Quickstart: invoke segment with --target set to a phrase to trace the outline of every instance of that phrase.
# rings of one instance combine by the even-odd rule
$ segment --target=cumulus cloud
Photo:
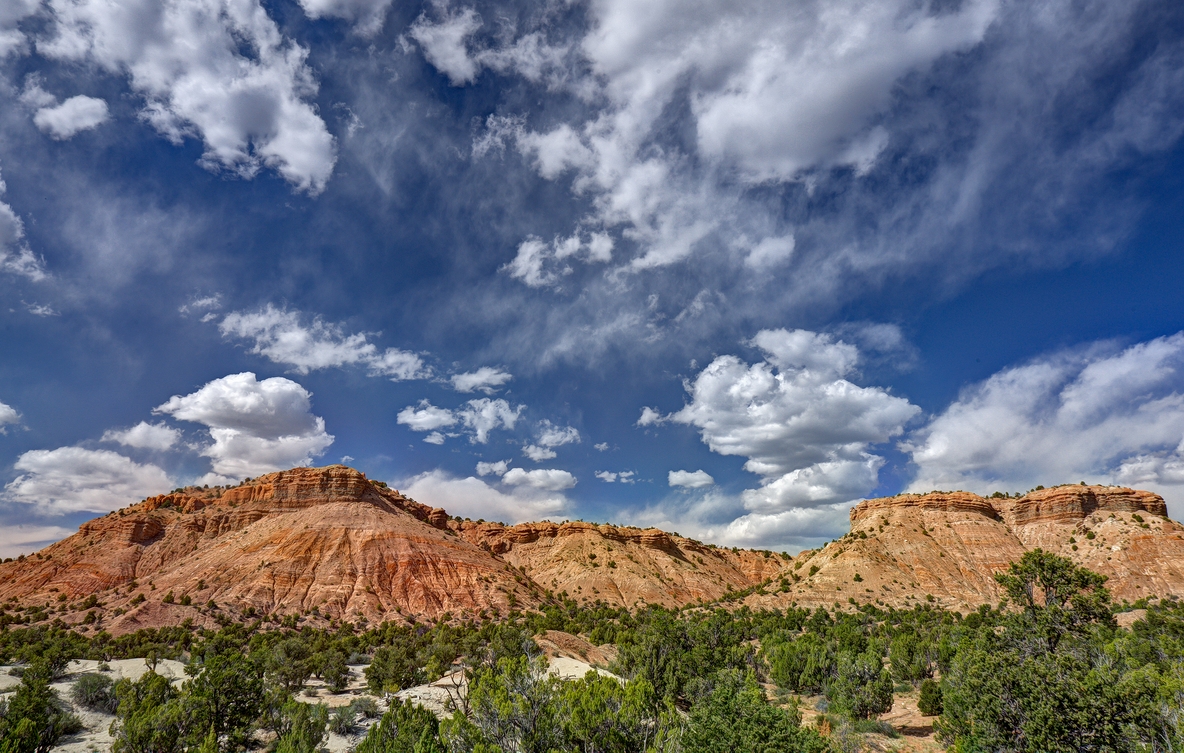
[[[33,281],[43,280],[46,276],[43,263],[28,247],[24,242],[24,223],[9,204],[0,200],[0,271],[23,276]],[[6,184],[0,176],[0,198],[6,191]]]
[[[453,387],[457,392],[468,393],[480,390],[489,396],[513,378],[511,374],[500,369],[489,367],[480,367],[476,371],[457,374],[450,377],[450,381]]]
[[[370,37],[378,33],[382,28],[386,13],[391,4],[391,0],[299,0],[300,4],[309,18],[316,19],[324,17],[340,18],[353,22],[355,31],[363,37]]]
[[[475,79],[479,71],[479,66],[468,53],[465,40],[482,26],[479,17],[473,9],[467,8],[444,18],[441,22],[432,22],[422,14],[412,26],[408,33],[422,48],[425,58],[442,73],[448,77],[452,85],[459,86],[469,83]]]
[[[635,471],[629,471],[615,472],[607,471],[596,471],[594,474],[595,477],[607,483],[614,483],[619,482],[625,484],[630,484],[634,483]]]
[[[428,400],[424,399],[416,406],[407,406],[396,415],[397,424],[405,425],[414,431],[433,431],[438,429],[455,425],[459,420],[450,410],[432,405]]]
[[[215,379],[189,395],[173,397],[153,411],[206,426],[214,442],[200,453],[210,458],[213,473],[232,478],[241,478],[309,464],[333,442],[334,437],[326,432],[324,420],[311,412],[311,393],[295,382],[278,376],[258,381],[254,373],[246,372]]]
[[[5,487],[5,497],[11,501],[35,505],[44,512],[57,515],[76,512],[107,512],[128,505],[148,496],[165,492],[175,485],[164,470],[152,464],[139,464],[120,454],[104,450],[92,450],[75,447],[64,447],[53,450],[35,450],[23,453],[13,466],[21,474]]]
[[[223,336],[254,340],[251,352],[264,356],[273,362],[291,366],[297,373],[306,374],[313,370],[357,365],[366,366],[371,375],[388,377],[394,381],[426,378],[430,372],[417,354],[392,348],[381,351],[370,341],[365,333],[346,334],[340,326],[326,322],[318,316],[306,323],[299,312],[281,309],[269,304],[255,312],[231,312],[220,322],[219,328]]]
[[[34,116],[34,123],[43,132],[58,140],[66,140],[83,131],[92,129],[105,122],[109,116],[107,102],[102,99],[79,95],[70,98],[54,106],[41,107]]]
[[[444,443],[444,435],[434,430],[460,424],[469,432],[471,443],[486,444],[490,432],[499,428],[513,429],[524,406],[520,405],[513,407],[503,399],[478,398],[467,402],[455,411],[435,406],[425,399],[416,406],[408,406],[397,414],[397,423],[407,425],[412,431],[433,431],[432,435],[424,440],[436,444]]]
[[[570,426],[563,427],[555,425],[548,420],[543,420],[540,425],[540,430],[536,443],[524,446],[524,454],[536,462],[557,457],[553,448],[571,443],[579,443],[581,439],[578,430]]]
[[[702,440],[716,453],[746,457],[745,469],[761,477],[761,487],[744,491],[740,498],[745,514],[728,522],[736,536],[740,530],[763,530],[751,522],[758,519],[769,523],[821,518],[804,510],[842,505],[873,490],[884,459],[870,450],[903,432],[906,423],[918,414],[919,408],[879,387],[860,387],[849,380],[860,357],[857,348],[830,336],[802,330],[767,330],[759,332],[750,343],[765,352],[766,360],[751,365],[732,355],[719,356],[686,385],[693,399],[679,411],[669,416],[669,421],[698,427]],[[671,473],[668,481],[709,481],[710,477],[680,471]]]
[[[953,12],[923,12],[905,1],[810,3],[789,14],[776,1],[753,4],[706,3],[690,11],[669,1],[643,5],[615,0],[591,6],[592,23],[578,48],[593,78],[579,78],[578,91],[592,90],[608,104],[585,121],[561,123],[544,132],[528,130],[519,119],[494,116],[477,152],[510,140],[547,180],[574,169],[573,191],[595,197],[595,222],[605,227],[619,226],[643,251],[631,264],[640,270],[684,260],[708,234],[735,220],[733,213],[720,209],[736,201],[722,186],[695,176],[687,164],[711,165],[706,172],[748,185],[799,180],[808,170],[841,166],[866,174],[889,141],[889,134],[874,118],[890,106],[894,84],[908,73],[926,69],[942,56],[978,45],[997,13],[996,0],[969,1]],[[508,270],[530,286],[554,285],[565,271],[544,268],[564,247],[532,238],[523,242]],[[449,27],[450,75],[457,86],[475,79],[480,59],[466,52],[465,40],[480,26],[474,15],[456,16]],[[757,271],[789,259],[796,246],[793,232],[771,232],[738,246],[746,264]],[[683,148],[653,149],[669,106],[685,106],[696,142]]]
[[[1182,501],[1184,445],[1184,332],[1121,348],[1109,343],[1050,354],[1003,370],[963,391],[956,401],[901,444],[917,468],[910,490],[962,488],[987,494],[995,490],[1024,491],[1034,486],[1083,480],[1134,485],[1163,491],[1170,500]]]
[[[588,263],[606,263],[611,261],[614,242],[607,233],[595,232],[583,238],[578,233],[565,239],[557,238],[549,244],[537,238],[528,238],[519,245],[516,257],[506,265],[505,269],[511,277],[522,280],[529,287],[552,287],[558,284],[564,276],[571,274],[573,270],[568,260],[579,260]]]
[[[15,408],[0,401],[0,434],[6,434],[8,426],[14,426],[19,424],[20,420],[20,414]]]
[[[479,476],[495,475],[499,477],[504,476],[509,469],[509,461],[505,460],[491,462],[478,462],[476,465],[476,470]]]
[[[527,471],[520,468],[511,468],[501,477],[504,483],[515,486],[526,486],[536,489],[551,491],[559,491],[573,487],[576,483],[576,478],[568,471],[557,469],[538,469]]]
[[[457,478],[441,470],[433,470],[399,483],[399,488],[410,497],[425,504],[443,508],[451,514],[477,519],[496,520],[511,523],[539,520],[560,515],[568,508],[569,502],[562,494],[527,484],[511,487],[510,492],[502,491],[475,477]]]
[[[134,448],[162,451],[169,449],[180,439],[180,432],[176,429],[168,426],[163,422],[152,424],[142,421],[129,429],[119,430],[109,430],[104,433],[101,441],[108,442],[114,442]]]
[[[465,406],[458,410],[457,414],[465,426],[472,431],[471,442],[485,444],[488,440],[489,432],[498,428],[513,429],[518,418],[525,406],[511,407],[509,403],[503,399],[492,400],[487,397],[468,401]]]
[[[18,23],[36,12],[40,4],[40,0],[8,0],[0,5],[0,60],[17,53],[23,52],[26,46],[27,40],[24,34],[19,28]]]
[[[336,161],[334,140],[309,100],[318,88],[306,59],[308,50],[286,39],[258,0],[228,3],[217,0],[183,0],[166,4],[132,3],[113,5],[103,0],[48,0],[52,21],[48,35],[36,45],[39,53],[55,60],[92,63],[108,71],[126,75],[133,90],[146,100],[140,116],[161,134],[178,145],[187,137],[199,137],[206,147],[201,163],[209,169],[225,169],[244,177],[254,176],[263,166],[274,169],[297,188],[315,195],[324,189]]]
[[[655,409],[648,406],[644,406],[636,425],[642,427],[657,425],[664,423],[669,419]]]
[[[714,478],[706,472],[700,469],[695,471],[677,470],[673,470],[668,473],[668,484],[672,487],[681,487],[693,489],[705,488],[715,484]]]
[[[412,25],[407,35],[419,45],[427,61],[448,78],[452,86],[462,86],[475,81],[482,69],[487,67],[500,72],[515,71],[533,83],[546,79],[552,85],[557,85],[564,77],[562,70],[570,45],[554,46],[547,43],[542,33],[536,31],[524,34],[511,41],[507,40],[495,47],[486,47],[476,42],[473,37],[483,25],[480,16],[471,8],[464,8],[457,11],[444,11],[436,22],[423,13]]]

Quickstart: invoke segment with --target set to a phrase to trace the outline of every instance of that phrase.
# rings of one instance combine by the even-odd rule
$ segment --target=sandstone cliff
[[[539,589],[498,558],[448,529],[445,517],[342,466],[275,472],[229,490],[189,490],[153,498],[82,525],[78,533],[21,562],[0,564],[0,600],[14,597],[23,603],[73,601],[94,593],[105,606],[105,626],[118,632],[123,623],[170,622],[210,614],[203,606],[211,601],[234,614],[250,613],[284,615],[315,610],[326,617],[400,619],[407,613],[430,618],[449,612],[459,615],[490,609],[539,606],[545,598]],[[173,604],[161,604],[167,593],[173,592]],[[114,615],[116,609],[128,610],[127,616]],[[149,609],[156,617],[144,620]]]
[[[778,573],[785,561],[768,553],[720,548],[655,529],[641,529],[579,522],[522,524],[508,527],[493,523],[476,524],[466,521],[458,528],[462,537],[489,549],[554,593],[564,592],[576,599],[600,600],[615,606],[633,607],[639,604],[658,604],[669,607],[718,600],[729,592],[745,589]]]
[[[901,608],[925,601],[966,611],[1002,596],[992,576],[1031,548],[1042,547],[1108,576],[1115,598],[1133,601],[1146,596],[1184,595],[1184,527],[1167,518],[1163,499],[1148,492],[1100,486],[1061,486],[1014,499],[986,498],[963,492],[911,494],[862,502],[851,510],[851,532],[839,540],[796,556],[720,548],[658,530],[574,522],[507,525],[461,520],[411,499],[342,465],[271,473],[233,488],[189,489],[154,497],[84,524],[76,534],[22,560],[0,564],[0,603],[45,607],[50,617],[74,625],[94,611],[92,628],[117,633],[189,620],[212,627],[219,619],[255,616],[378,621],[468,616],[543,607],[553,594],[629,607],[652,602],[670,607],[713,602],[734,591],[756,590],[742,602],[754,607],[810,606],[872,602]]]
[[[848,599],[904,607],[933,598],[934,603],[963,610],[998,601],[1002,594],[992,576],[1032,548],[1044,548],[1109,577],[1107,585],[1117,600],[1135,601],[1146,596],[1184,595],[1184,527],[1167,518],[1164,499],[1149,492],[1113,487],[1074,485],[1034,491],[1021,498],[985,498],[965,492],[913,494],[864,501],[851,510],[851,533],[819,550],[803,552],[777,578],[785,578],[786,589],[779,582],[746,600],[752,606],[848,604]]]

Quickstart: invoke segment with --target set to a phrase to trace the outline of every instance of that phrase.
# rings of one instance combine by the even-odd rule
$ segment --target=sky
[[[103,513],[186,484],[227,484],[293,466],[347,463],[451,514],[508,522],[575,519],[663,528],[724,545],[798,551],[847,532],[849,508],[863,498],[934,489],[1016,493],[1060,483],[1123,484],[1162,493],[1174,518],[1184,513],[1184,5],[1168,0],[752,0],[536,0],[532,2],[337,0],[11,0],[0,8],[0,557],[34,551]]]

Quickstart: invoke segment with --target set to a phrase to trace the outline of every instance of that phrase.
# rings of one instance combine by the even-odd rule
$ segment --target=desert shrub
[[[918,705],[920,711],[923,715],[930,716],[936,716],[942,714],[942,696],[939,684],[931,679],[926,679],[921,683]]]
[[[114,690],[114,682],[108,677],[101,674],[85,674],[74,683],[71,689],[71,696],[74,702],[83,707],[91,710],[114,715],[118,708],[118,702]]]

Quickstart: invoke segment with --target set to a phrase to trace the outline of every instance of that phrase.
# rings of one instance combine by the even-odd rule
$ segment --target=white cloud
[[[179,431],[168,426],[163,422],[152,424],[142,421],[136,425],[126,430],[109,430],[104,433],[101,441],[108,442],[116,442],[123,445],[136,448],[163,451],[169,449],[179,440],[181,435]]]
[[[399,488],[410,497],[422,503],[443,508],[451,514],[477,519],[495,520],[513,523],[538,520],[561,515],[570,503],[562,494],[536,488],[528,485],[515,487],[508,493],[498,490],[477,477],[457,478],[441,470],[434,470],[411,478],[398,484]]]
[[[428,400],[424,399],[416,406],[407,406],[396,415],[397,424],[405,425],[414,431],[431,431],[455,425],[459,420],[450,410],[432,405]]]
[[[476,470],[479,476],[495,475],[500,477],[505,475],[509,468],[509,461],[505,460],[491,462],[478,462],[476,466]]]
[[[22,554],[29,554],[39,550],[74,533],[74,529],[50,525],[37,525],[17,524],[0,527],[0,558],[16,557]]]
[[[31,315],[42,317],[58,316],[61,314],[50,305],[46,304],[25,303],[26,309]]]
[[[513,378],[511,374],[503,370],[490,367],[480,367],[476,371],[457,374],[450,377],[450,381],[453,387],[457,392],[468,393],[476,391],[480,391],[490,395]]]
[[[556,457],[556,454],[552,448],[582,441],[578,430],[570,426],[563,427],[555,425],[548,420],[543,420],[540,425],[540,430],[536,444],[529,444],[524,447],[524,454],[536,462]]]
[[[23,52],[26,46],[26,36],[19,30],[18,23],[36,12],[40,4],[40,0],[8,0],[0,5],[0,61],[11,55]]]
[[[153,411],[205,425],[214,441],[200,453],[211,459],[212,472],[234,478],[241,478],[309,464],[333,442],[334,437],[326,432],[323,418],[311,414],[310,393],[297,383],[282,377],[273,377],[258,382],[254,373],[247,372],[227,376],[211,381],[195,392],[185,396],[174,396]]]
[[[557,285],[563,277],[572,273],[573,269],[567,260],[581,260],[587,263],[606,263],[611,261],[614,243],[610,236],[602,232],[588,234],[586,241],[578,233],[564,239],[557,238],[549,244],[537,238],[529,238],[520,244],[515,258],[504,267],[512,278],[521,279],[529,287],[552,287]]]
[[[0,200],[0,271],[24,276],[33,281],[43,280],[46,276],[43,262],[35,256],[24,242],[24,227],[23,222],[10,205]],[[6,184],[0,176],[0,197],[6,192]]]
[[[57,106],[39,108],[34,117],[34,123],[43,132],[58,140],[66,140],[83,131],[93,129],[107,120],[109,116],[107,102],[102,99],[80,95],[69,98]]]
[[[12,407],[0,401],[0,434],[5,434],[7,431],[7,426],[20,424],[20,414]]]
[[[608,442],[598,443],[593,445],[594,449],[600,452],[603,452],[608,450],[610,446]]]
[[[254,312],[234,312],[226,316],[219,325],[222,335],[254,340],[252,352],[263,356],[276,363],[292,366],[297,373],[304,374],[314,370],[355,365],[365,365],[372,376],[387,376],[395,381],[425,378],[430,373],[418,355],[392,348],[380,352],[365,333],[346,334],[340,326],[323,321],[318,315],[305,325],[299,312],[281,309],[268,305]]]
[[[222,302],[222,297],[220,293],[204,296],[196,296],[187,303],[179,307],[178,312],[184,315],[206,311],[213,311],[221,308]]]
[[[23,453],[13,467],[23,473],[5,487],[5,497],[11,501],[32,504],[48,513],[61,514],[84,511],[93,512],[107,512],[127,505],[150,495],[166,492],[175,485],[164,470],[152,464],[139,464],[120,454],[104,450],[91,450],[75,447],[64,447],[53,450],[35,450]]]
[[[572,88],[582,97],[607,103],[584,122],[561,123],[544,132],[529,131],[520,120],[498,116],[478,144],[512,142],[546,180],[574,169],[573,193],[594,198],[594,221],[603,227],[622,226],[624,235],[639,244],[642,253],[629,264],[636,269],[667,265],[686,258],[709,233],[728,225],[746,229],[731,208],[739,200],[732,187],[800,180],[808,170],[849,165],[858,175],[869,171],[891,135],[873,120],[890,106],[894,85],[908,73],[925,69],[943,56],[978,45],[999,10],[996,0],[972,0],[953,12],[924,11],[908,1],[811,3],[786,14],[783,4],[770,0],[746,5],[711,1],[690,8],[669,0],[640,4],[626,0],[602,0],[590,6],[591,24],[579,47],[590,75],[577,75]],[[564,271],[543,268],[556,247],[528,238],[509,267],[512,274],[532,286],[554,285]],[[788,260],[794,249],[794,234],[775,230],[745,245],[745,263],[757,270]],[[686,107],[696,141],[682,148],[655,149],[669,107]],[[465,39],[480,23],[472,19],[449,48],[464,65],[454,84],[473,80],[479,68],[480,55],[466,52]]]
[[[435,445],[444,445],[446,438],[442,432],[434,431],[424,437],[423,442]]]
[[[855,347],[825,335],[804,331],[768,330],[759,332],[751,342],[766,352],[767,361],[749,365],[731,355],[717,357],[687,385],[693,400],[668,419],[699,428],[702,440],[716,453],[747,457],[743,468],[761,477],[761,487],[744,491],[740,499],[745,513],[728,521],[733,536],[744,530],[759,530],[753,520],[794,521],[818,516],[800,510],[840,505],[870,492],[876,485],[882,458],[869,450],[899,434],[920,409],[878,387],[860,387],[848,380],[860,356]],[[712,529],[722,536],[720,525],[712,522]]]
[[[696,489],[708,487],[715,484],[714,478],[709,474],[702,470],[691,471],[681,470],[673,470],[668,473],[668,484],[672,487],[682,487]]]
[[[519,468],[512,468],[501,477],[504,483],[515,486],[526,486],[536,489],[551,491],[559,491],[573,487],[576,483],[575,477],[567,471],[558,469],[537,469],[529,471]]]
[[[594,476],[607,483],[612,483],[619,482],[625,484],[630,484],[634,483],[635,471],[614,472],[606,471],[596,471]]]
[[[53,22],[48,36],[36,45],[42,56],[65,61],[91,62],[111,72],[126,74],[134,91],[146,100],[141,117],[175,144],[193,135],[205,142],[204,167],[228,169],[244,177],[252,177],[262,166],[274,169],[299,189],[315,195],[324,189],[336,161],[334,140],[309,100],[318,88],[306,60],[308,50],[286,39],[258,1],[183,0],[167,3],[111,3],[106,0],[48,0]]]
[[[1007,368],[963,391],[957,400],[902,444],[918,468],[910,490],[962,488],[983,493],[1026,490],[1034,486],[1080,481],[1129,484],[1162,491],[1170,501],[1184,502],[1182,467],[1184,435],[1184,332],[1119,349],[1108,343],[1040,357],[1022,365]]]
[[[539,462],[557,457],[557,453],[552,449],[531,444],[528,444],[523,447],[523,454],[535,462]]]
[[[512,407],[503,399],[478,398],[467,402],[455,411],[435,406],[425,399],[416,406],[408,406],[397,414],[397,423],[406,425],[414,431],[429,431],[461,424],[470,431],[470,442],[486,444],[490,432],[498,428],[513,429],[524,405]],[[445,436],[435,431],[426,441],[436,444],[442,444]]]
[[[432,23],[422,14],[407,32],[422,48],[425,58],[442,73],[447,75],[452,85],[459,86],[472,82],[476,77],[480,69],[476,61],[470,56],[466,47],[466,39],[481,27],[481,20],[473,9],[468,8],[448,16],[440,23]]]
[[[465,406],[459,409],[456,413],[466,427],[473,431],[470,442],[485,444],[488,439],[489,432],[498,428],[513,429],[520,413],[525,406],[512,407],[503,399],[480,398],[468,401]]]
[[[379,32],[383,26],[385,15],[391,4],[391,0],[299,0],[300,4],[309,18],[316,19],[324,17],[341,18],[355,23],[355,31],[363,37],[370,37]]]
[[[668,417],[663,416],[660,412],[653,408],[644,406],[636,425],[642,427],[654,425],[659,425],[669,420]]]

